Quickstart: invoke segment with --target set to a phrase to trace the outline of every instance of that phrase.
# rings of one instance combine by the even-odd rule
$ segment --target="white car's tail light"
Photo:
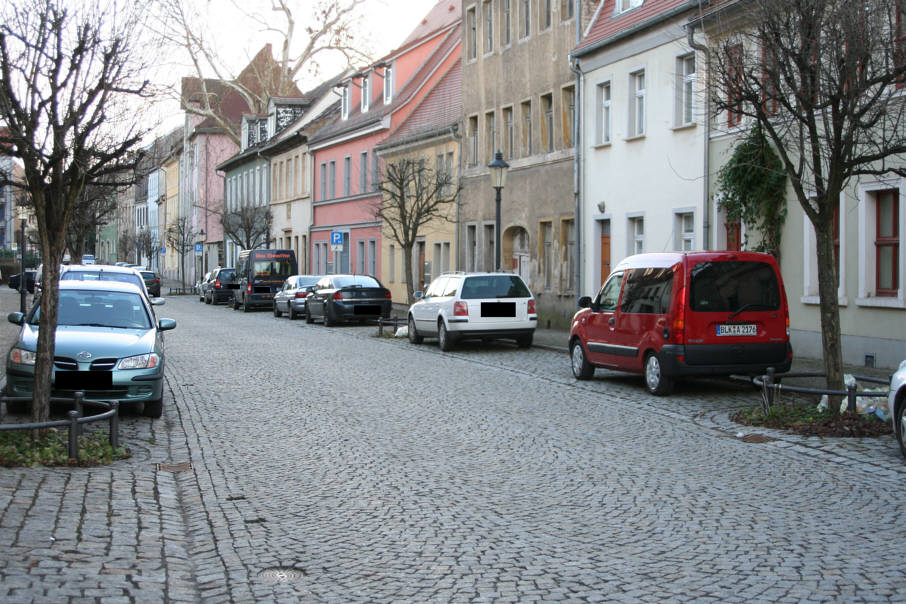
[[[454,316],[468,316],[469,312],[468,310],[468,306],[467,302],[461,301],[456,301],[454,304]]]
[[[530,299],[527,304],[527,313],[530,315],[536,314],[535,301],[534,299]]]

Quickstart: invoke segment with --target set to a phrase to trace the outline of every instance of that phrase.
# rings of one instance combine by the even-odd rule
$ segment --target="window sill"
[[[693,129],[697,127],[697,122],[691,122],[693,123],[679,125],[672,127],[673,132]]]
[[[801,303],[809,305],[820,305],[820,296],[803,296],[799,299]],[[848,298],[845,296],[838,298],[838,306],[844,307],[848,306]]]
[[[613,145],[612,144],[611,142],[603,142],[605,143],[601,143],[593,145],[594,150],[595,149],[602,149],[609,148]]]
[[[897,297],[860,297],[856,299],[856,306],[900,309],[906,309],[906,305],[902,299]]]
[[[647,134],[643,133],[641,134],[632,136],[624,138],[624,142],[632,142],[644,139],[646,135]]]

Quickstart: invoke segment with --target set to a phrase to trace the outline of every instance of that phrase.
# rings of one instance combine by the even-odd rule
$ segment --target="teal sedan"
[[[55,342],[52,396],[72,397],[75,391],[84,391],[86,399],[115,400],[123,404],[141,404],[143,416],[158,418],[162,413],[164,362],[163,332],[175,328],[176,320],[163,318],[157,320],[148,300],[136,285],[107,281],[61,281]],[[9,322],[22,326],[18,338],[8,354],[6,394],[11,397],[32,397],[40,312],[40,305],[36,304],[28,314],[15,312],[8,315]]]

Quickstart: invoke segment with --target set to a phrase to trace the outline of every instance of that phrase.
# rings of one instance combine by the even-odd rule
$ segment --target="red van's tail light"
[[[535,304],[535,300],[531,298],[528,302],[527,307],[527,311],[529,315],[536,314]]]
[[[790,336],[790,320],[788,312],[786,313],[785,322],[785,329],[787,338],[791,337]]]
[[[343,300],[343,296],[341,291],[337,291],[333,294],[332,298],[335,300]]]
[[[461,301],[455,301],[454,304],[454,316],[468,316],[468,306],[467,302]]]
[[[299,299],[300,298],[306,298],[308,294],[308,292],[307,291],[304,291],[300,292],[296,292],[295,297],[295,298]]]
[[[684,344],[685,308],[687,303],[686,296],[686,289],[684,288],[680,290],[679,297],[679,304],[674,318],[672,327],[671,329],[675,343],[680,344]]]
[[[250,282],[248,285],[247,283],[247,293],[252,293],[253,290],[252,285]]]
[[[221,284],[219,280],[215,280],[214,285],[215,288],[217,289],[221,288]]]

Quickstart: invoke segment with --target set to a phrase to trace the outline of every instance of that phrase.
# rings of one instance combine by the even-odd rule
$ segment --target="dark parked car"
[[[389,317],[392,305],[391,294],[378,280],[371,276],[346,274],[347,275],[329,275],[321,278],[306,298],[306,322],[311,323],[316,319],[320,319],[328,326],[344,321],[359,322]]]
[[[228,302],[232,300],[234,296],[234,290],[239,287],[236,277],[236,272],[234,268],[225,268],[221,267],[215,269],[206,275],[206,279],[201,284],[201,299],[208,304],[216,304],[219,302]]]
[[[279,317],[285,312],[291,321],[305,314],[306,302],[310,287],[316,284],[321,277],[309,275],[294,275],[285,280],[283,286],[274,296],[274,316]]]
[[[25,270],[26,278],[26,287],[28,292],[33,293],[36,275],[36,271],[32,270]],[[8,286],[13,289],[18,290],[20,285],[21,273],[10,276]]]
[[[155,297],[161,297],[161,285],[159,277],[155,272],[143,270],[140,271],[150,296]]]

